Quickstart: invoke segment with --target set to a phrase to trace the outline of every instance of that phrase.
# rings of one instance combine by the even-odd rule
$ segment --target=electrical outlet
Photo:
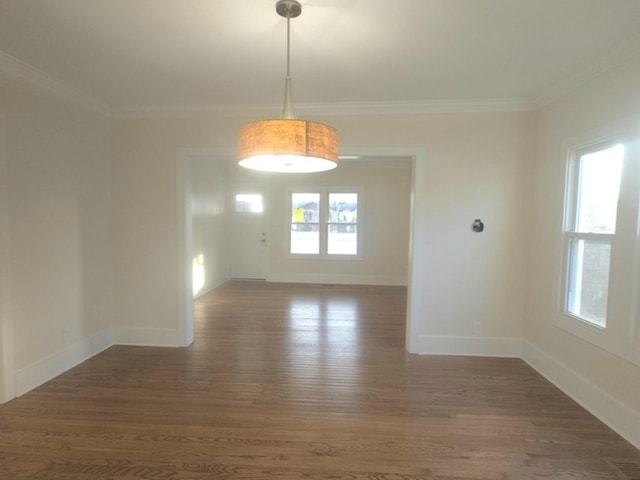
[[[481,335],[481,322],[479,321],[474,321],[472,325],[472,331],[474,335]]]

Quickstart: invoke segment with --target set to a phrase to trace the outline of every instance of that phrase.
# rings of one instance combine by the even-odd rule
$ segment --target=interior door
[[[236,189],[232,200],[233,210],[231,221],[231,277],[237,279],[266,279],[268,268],[268,214],[267,209],[268,203],[264,189]]]

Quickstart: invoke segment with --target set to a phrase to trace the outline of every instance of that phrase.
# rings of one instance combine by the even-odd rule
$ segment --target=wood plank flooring
[[[0,479],[50,480],[207,479],[304,480],[621,479],[640,462],[640,453],[519,360],[509,359],[407,355],[404,349],[406,289],[397,287],[328,286],[230,282],[195,302],[196,340],[190,348],[170,349],[115,346],[22,397],[0,407]]]

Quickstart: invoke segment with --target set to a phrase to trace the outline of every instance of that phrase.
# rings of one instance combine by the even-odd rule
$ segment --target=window
[[[320,254],[320,193],[293,193],[291,198],[292,206],[291,224],[290,247],[290,253],[295,254]]]
[[[262,195],[260,194],[235,194],[235,211],[238,213],[262,213],[264,209]]]
[[[616,233],[617,209],[624,155],[623,145],[616,144],[577,152],[571,163],[565,215],[565,241],[566,277],[564,303],[566,313],[600,328],[606,328],[609,293],[609,282],[612,241]]]
[[[350,255],[357,255],[357,194],[353,193],[329,193],[329,212],[327,226],[327,254]]]
[[[615,132],[606,131],[604,136],[593,131],[590,137],[614,139],[589,143],[589,138],[584,138],[568,150],[564,204],[561,228],[559,232],[556,268],[557,277],[553,317],[554,325],[575,336],[640,366],[640,140],[636,126]]]
[[[358,254],[358,194],[351,192],[325,192],[291,193],[290,254],[297,254],[343,256],[354,256]]]

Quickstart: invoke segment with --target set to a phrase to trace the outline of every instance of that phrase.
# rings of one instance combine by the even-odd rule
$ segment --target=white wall
[[[8,243],[10,280],[8,284],[17,393],[26,391],[85,358],[87,349],[93,353],[109,344],[113,297],[110,168],[110,123],[108,119],[69,104],[10,85],[2,85],[1,106],[6,121],[6,161],[8,181]]]
[[[165,345],[184,345],[179,318],[184,314],[185,300],[183,280],[186,272],[179,259],[183,246],[179,244],[178,222],[183,219],[182,205],[178,205],[178,169],[191,167],[184,150],[213,149],[219,145],[227,145],[235,139],[235,130],[232,124],[205,120],[193,121],[163,119],[133,120],[118,119],[114,124],[113,149],[113,190],[115,275],[114,324],[118,343]]]
[[[55,101],[17,95],[7,116],[12,204],[16,222],[11,244],[12,267],[20,273],[12,275],[16,311],[21,315],[16,354],[18,368],[24,368],[65,349],[63,331],[68,329],[71,342],[99,332],[113,312],[116,342],[179,345],[182,278],[179,247],[178,152],[188,149],[233,151],[237,129],[245,119],[116,119],[109,138],[110,123],[98,116]],[[527,174],[532,114],[526,113],[461,113],[453,114],[342,116],[322,119],[339,129],[343,148],[353,150],[404,149],[420,153],[414,175],[414,244],[412,270],[415,302],[412,312],[417,322],[410,344],[412,352],[519,355],[524,303],[523,251],[527,240],[529,178]],[[473,218],[482,218],[486,225],[486,232],[474,235],[470,229]],[[406,265],[404,254],[388,263],[404,275]],[[42,301],[29,304],[26,291],[44,292]],[[52,274],[30,276],[31,265]],[[480,321],[482,334],[473,336],[473,323]],[[109,139],[112,153],[111,172],[108,163]],[[110,229],[109,205],[113,207],[113,225]],[[54,318],[40,329],[43,317]],[[292,266],[282,259],[283,272]],[[112,196],[109,191],[107,178],[112,178]],[[46,333],[47,342],[34,332]],[[54,295],[44,287],[53,285]]]
[[[534,174],[534,192],[531,222],[536,227],[529,232],[531,240],[525,339],[525,357],[528,361],[594,413],[640,447],[640,366],[623,358],[626,346],[608,351],[562,329],[553,322],[558,309],[553,300],[557,288],[558,244],[562,215],[567,146],[579,139],[586,140],[596,138],[602,134],[634,130],[640,140],[640,56],[636,56],[617,68],[584,85],[573,93],[538,112],[538,130]],[[629,247],[622,255],[627,265],[633,265],[635,252]],[[612,289],[632,287],[628,285],[612,285]],[[633,320],[627,317],[624,321],[628,324]]]
[[[230,264],[229,251],[229,216],[227,207],[228,187],[228,180],[227,169],[223,163],[214,158],[208,157],[191,157],[191,166],[192,220],[192,257],[202,257],[203,262],[202,266],[204,275],[202,287],[195,295],[201,295],[220,285],[229,279]]]
[[[444,115],[431,121],[424,139],[428,160],[424,177],[415,180],[426,193],[422,216],[426,217],[427,230],[423,238],[416,239],[426,250],[425,264],[416,266],[425,270],[424,311],[421,334],[422,351],[518,356],[523,325],[525,289],[524,285],[530,187],[528,171],[531,144],[529,134],[532,123],[529,114],[490,114]],[[480,218],[486,226],[483,233],[473,233],[470,226],[475,218]],[[480,322],[481,335],[474,335],[473,323]]]
[[[416,222],[425,226],[414,232],[414,258],[424,259],[414,267],[417,306],[413,312],[420,325],[411,348],[416,352],[519,355],[524,312],[525,254],[528,236],[529,175],[527,170],[531,152],[532,113],[462,113],[453,114],[342,116],[321,119],[339,129],[342,147],[353,150],[380,147],[412,148],[425,154],[413,180],[417,191],[414,212]],[[114,138],[114,184],[116,279],[116,326],[142,330],[160,339],[178,331],[179,264],[177,250],[176,155],[182,148],[234,150],[237,130],[245,119],[130,119],[117,121]],[[481,217],[487,226],[484,234],[471,233],[471,222]],[[480,320],[482,335],[473,336],[473,322]]]
[[[0,403],[15,397],[13,337],[13,322],[11,316],[10,301],[11,303],[10,286],[11,277],[9,269],[10,256],[9,245],[9,190],[8,167],[5,132],[6,128],[5,117],[0,114]]]
[[[231,169],[231,182],[238,185],[262,186],[269,191],[270,199],[269,219],[270,229],[269,269],[267,281],[287,282],[399,285],[407,285],[408,277],[411,181],[411,159],[389,158],[382,159],[342,161],[338,168],[325,172],[302,175],[256,173],[239,167]],[[296,190],[314,191],[328,188],[342,188],[359,192],[359,233],[363,240],[359,258],[322,259],[312,258],[301,259],[288,253],[290,224],[290,192]]]

